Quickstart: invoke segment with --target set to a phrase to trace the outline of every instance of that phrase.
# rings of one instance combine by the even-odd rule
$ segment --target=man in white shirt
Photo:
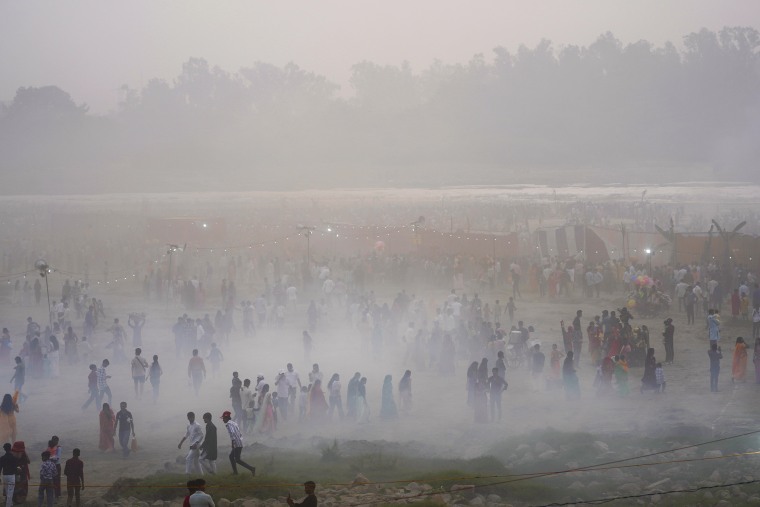
[[[295,410],[295,404],[297,391],[301,389],[301,383],[299,374],[294,370],[292,363],[287,363],[287,371],[285,372],[285,376],[287,380],[288,386],[288,397],[291,409]]]
[[[146,377],[146,372],[149,365],[146,359],[141,356],[141,348],[135,348],[135,356],[131,362],[131,371],[134,384],[135,396],[138,400],[142,395]]]
[[[255,391],[257,396],[261,393],[261,389],[263,388],[264,384],[266,384],[264,375],[262,374],[258,374],[257,377],[257,382],[255,387],[254,388]]]
[[[289,386],[285,370],[279,370],[275,380],[275,386],[277,394],[276,408],[279,408],[280,414],[284,420],[287,420],[289,393]]]
[[[244,413],[243,420],[243,429],[247,434],[251,428],[252,429],[255,424],[255,406],[257,395],[250,387],[251,383],[250,379],[244,379],[240,392],[243,412]]]
[[[187,416],[188,423],[186,433],[178,445],[179,450],[186,439],[190,442],[189,451],[186,457],[186,474],[198,474],[202,476],[203,472],[199,461],[200,453],[199,447],[203,440],[203,432],[201,427],[195,420],[195,414],[188,411]]]
[[[684,306],[684,302],[686,294],[686,291],[689,287],[687,283],[683,281],[679,281],[675,287],[675,293],[677,300],[678,298],[679,311],[683,311]]]
[[[704,292],[698,281],[693,288],[692,291],[696,297],[695,313],[700,314],[699,309],[702,308],[702,301],[704,298]]]

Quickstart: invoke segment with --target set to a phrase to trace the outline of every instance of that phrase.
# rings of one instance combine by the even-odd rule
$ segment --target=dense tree
[[[509,169],[539,166],[568,169],[593,167],[606,168],[655,165],[711,167],[728,177],[754,176],[760,151],[760,35],[754,28],[728,27],[716,33],[706,30],[684,36],[682,51],[669,42],[658,48],[643,40],[626,45],[608,32],[587,46],[556,46],[544,39],[534,47],[520,46],[514,53],[498,46],[488,58],[480,54],[461,64],[434,63],[417,73],[407,62],[392,66],[363,61],[351,67],[350,97],[335,84],[292,63],[281,67],[259,62],[230,73],[199,58],[189,58],[174,81],[151,80],[140,90],[123,87],[118,112],[104,117],[94,116],[58,87],[20,88],[12,101],[0,109],[0,163],[5,173],[49,175],[65,169],[72,177],[117,169],[130,178],[107,180],[134,190],[150,185],[163,189],[228,188],[297,185],[357,185],[397,183],[462,183],[483,176],[481,182],[511,182]],[[24,191],[10,184],[10,191]]]

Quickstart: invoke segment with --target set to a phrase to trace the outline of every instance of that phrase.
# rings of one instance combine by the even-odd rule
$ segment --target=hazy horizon
[[[514,53],[521,44],[532,48],[543,39],[551,40],[556,49],[571,45],[586,46],[608,31],[626,45],[645,39],[657,47],[669,41],[680,48],[683,36],[704,28],[715,32],[724,26],[760,26],[760,5],[751,1],[713,2],[709,1],[631,2],[592,0],[581,2],[508,2],[486,1],[474,5],[448,1],[361,3],[342,1],[272,3],[264,2],[187,3],[138,1],[128,2],[7,2],[0,4],[0,58],[5,68],[0,80],[0,102],[10,102],[19,87],[55,85],[70,93],[75,103],[87,103],[92,113],[103,114],[116,110],[121,85],[141,89],[152,78],[172,80],[189,58],[202,58],[230,73],[259,61],[282,67],[291,61],[306,71],[317,73],[340,85],[339,95],[351,96],[351,66],[366,60],[381,65],[399,65],[406,60],[417,73],[439,60],[445,64],[462,64],[479,54],[492,61],[494,48],[503,47]]]

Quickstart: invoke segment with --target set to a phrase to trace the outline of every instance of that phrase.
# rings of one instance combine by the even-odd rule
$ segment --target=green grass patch
[[[321,487],[350,484],[359,472],[373,482],[380,482],[380,488],[402,488],[411,482],[427,483],[435,488],[447,492],[453,484],[467,484],[486,485],[501,479],[473,479],[477,476],[502,476],[508,473],[502,463],[494,457],[482,457],[470,460],[458,459],[413,458],[375,453],[356,456],[343,456],[337,448],[326,462],[323,456],[292,451],[263,452],[254,457],[248,456],[247,461],[257,467],[257,477],[252,477],[243,471],[237,476],[229,475],[223,462],[219,463],[220,473],[216,475],[205,475],[207,490],[214,498],[226,498],[231,500],[250,497],[262,498],[283,497],[290,492],[297,496],[302,489],[301,484],[307,480],[314,480]],[[177,499],[185,495],[187,478],[184,474],[154,474],[144,478],[119,478],[103,497],[107,500],[112,501],[131,496],[145,501]],[[501,494],[512,489],[502,486],[484,487],[482,494],[496,493]],[[525,487],[521,485],[519,489],[527,497],[533,497],[532,486]]]

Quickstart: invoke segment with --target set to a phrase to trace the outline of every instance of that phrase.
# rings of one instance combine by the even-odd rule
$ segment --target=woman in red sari
[[[276,429],[276,420],[271,392],[267,392],[264,397],[262,406],[264,413],[260,431],[265,434],[272,434]]]
[[[329,408],[324,393],[321,387],[321,380],[316,379],[309,392],[309,403],[308,412],[310,420],[315,421],[321,421],[325,419]]]
[[[613,327],[612,333],[609,343],[608,350],[606,356],[609,357],[613,357],[619,354],[622,345],[620,337],[620,332],[619,327]]]
[[[115,416],[108,403],[103,403],[102,410],[99,415],[100,427],[100,432],[99,449],[104,452],[109,452],[114,450],[114,438]]]
[[[741,309],[741,300],[740,295],[738,289],[734,289],[734,291],[731,296],[731,305],[732,317],[735,321],[739,317]]]
[[[745,344],[743,337],[737,337],[733,356],[732,369],[732,383],[744,383],[746,379],[747,356],[748,357],[746,342]]]

